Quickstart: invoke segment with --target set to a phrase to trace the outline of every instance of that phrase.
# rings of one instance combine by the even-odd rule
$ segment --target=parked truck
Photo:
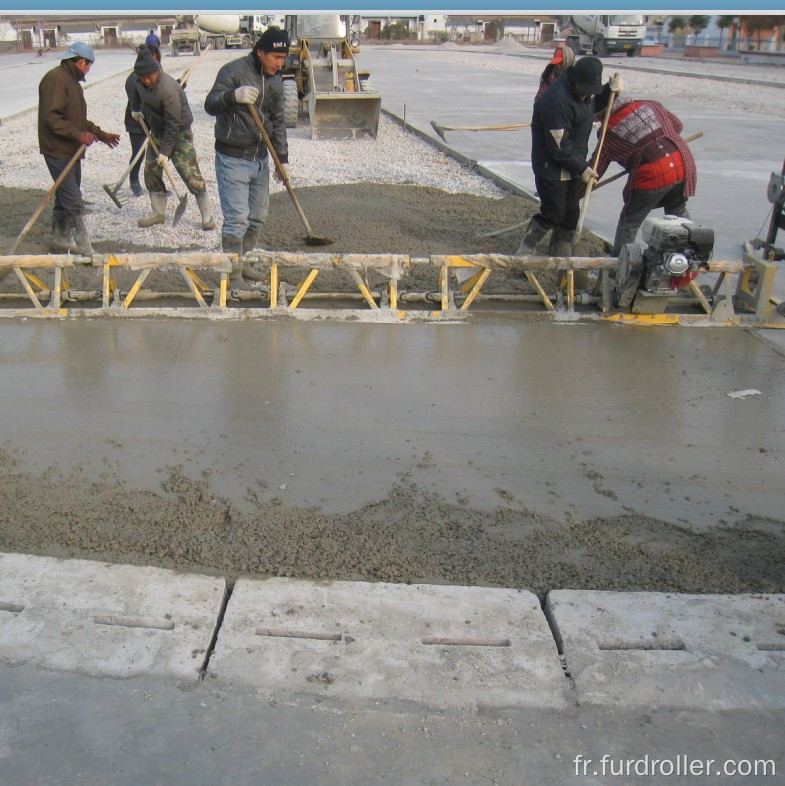
[[[563,18],[561,28],[567,45],[571,47],[576,55],[592,54],[602,58],[611,53],[624,52],[630,57],[640,55],[646,31],[646,17],[641,15],[571,15]]]
[[[230,47],[238,47],[251,48],[254,42],[267,26],[268,20],[267,15],[215,15],[200,14],[178,16],[171,37],[171,52],[173,57],[184,51],[189,51],[198,56],[209,43],[215,49],[222,49]]]

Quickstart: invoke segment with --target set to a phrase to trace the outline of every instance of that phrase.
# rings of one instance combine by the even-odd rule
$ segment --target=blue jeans
[[[268,157],[257,161],[249,161],[232,157],[216,150],[215,169],[223,218],[222,235],[231,237],[242,238],[249,229],[260,231],[267,217],[269,205],[269,170]]]

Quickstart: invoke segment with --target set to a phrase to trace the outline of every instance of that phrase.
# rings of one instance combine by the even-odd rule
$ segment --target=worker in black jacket
[[[580,214],[579,186],[598,177],[587,161],[590,134],[595,113],[600,112],[609,100],[611,91],[620,92],[622,88],[622,79],[616,75],[606,84],[602,85],[602,62],[598,57],[586,56],[566,69],[556,82],[535,102],[532,122],[532,164],[540,206],[539,211],[531,220],[515,254],[519,256],[533,255],[537,246],[549,230],[553,230],[548,251],[549,256],[572,256],[573,236]]]

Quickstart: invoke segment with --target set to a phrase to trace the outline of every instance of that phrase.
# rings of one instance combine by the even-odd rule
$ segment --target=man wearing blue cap
[[[86,104],[81,84],[95,59],[93,48],[82,42],[75,42],[60,57],[61,63],[45,75],[39,85],[38,129],[39,147],[53,180],[57,180],[81,145],[89,146],[98,140],[111,148],[118,147],[120,135],[107,132],[87,119]],[[81,192],[81,160],[76,162],[56,191],[53,213],[53,243],[60,250],[76,250],[82,255],[91,256],[94,252],[84,221],[84,204]]]

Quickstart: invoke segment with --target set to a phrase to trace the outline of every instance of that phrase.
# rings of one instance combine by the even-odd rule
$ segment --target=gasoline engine
[[[642,226],[642,235],[647,246],[643,250],[638,244],[628,244],[621,249],[616,278],[617,304],[622,308],[628,308],[639,291],[647,295],[664,296],[672,295],[695,279],[702,269],[708,270],[708,264],[713,251],[714,233],[712,229],[697,225],[689,219],[675,216],[647,217]]]

